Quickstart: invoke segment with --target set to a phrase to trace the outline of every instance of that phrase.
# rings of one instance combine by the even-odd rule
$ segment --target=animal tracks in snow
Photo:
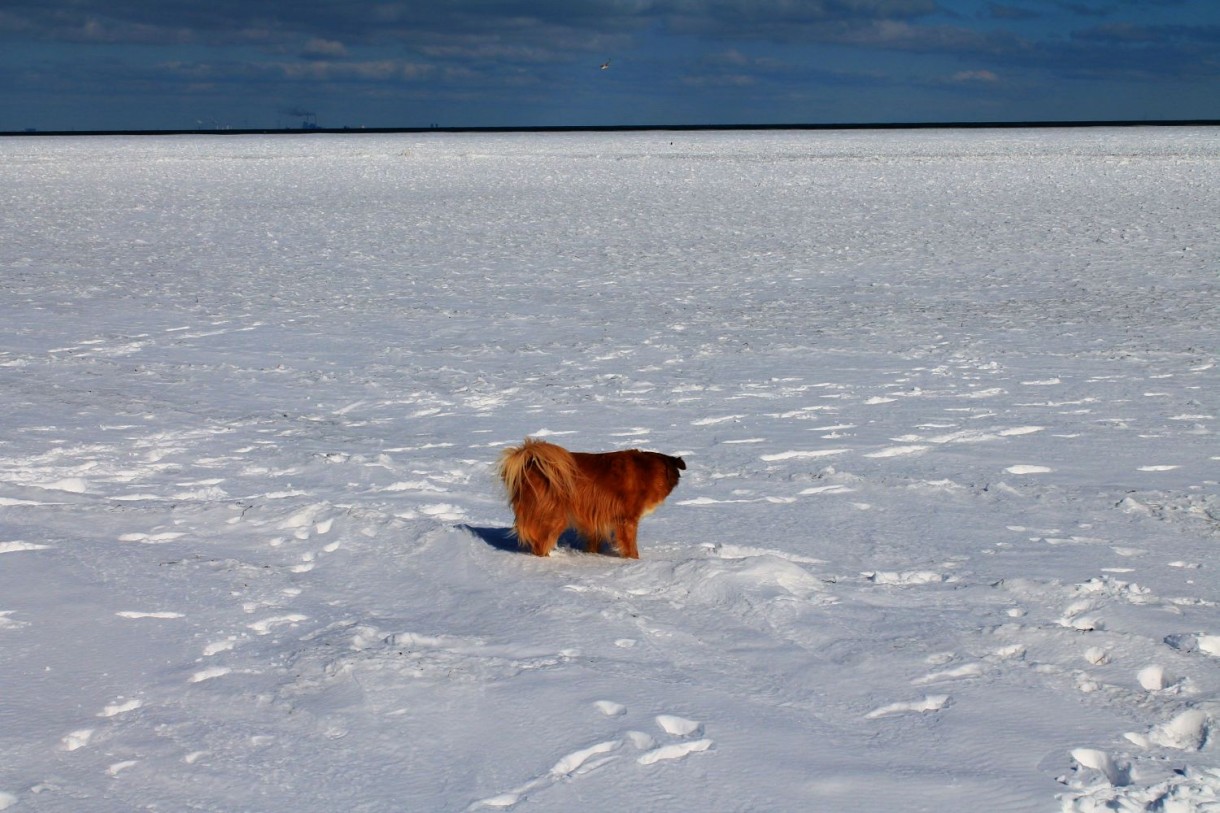
[[[766,462],[776,462],[794,460],[805,460],[825,458],[845,454],[851,450],[845,449],[825,449],[823,450],[804,450],[788,451],[761,455],[761,459]]]
[[[994,476],[1000,473],[1025,477],[1054,473],[1059,467],[1024,454],[1014,460],[1020,448],[1045,448],[1048,442],[1034,440],[1047,434],[1050,423],[1038,422],[1038,409],[1005,410],[993,404],[1008,391],[1002,386],[980,386],[979,379],[1003,377],[1005,371],[998,363],[961,359],[958,367],[916,368],[895,374],[895,385],[882,394],[870,394],[851,384],[826,382],[806,383],[795,377],[743,386],[742,400],[764,399],[768,406],[756,413],[738,412],[695,420],[691,425],[714,436],[723,456],[739,460],[747,449],[733,444],[750,444],[755,460],[765,464],[767,479],[776,485],[809,476],[811,466],[832,464],[843,469],[857,462],[871,470],[922,471],[942,455],[962,456],[974,461]],[[820,486],[802,489],[720,493],[714,488],[675,500],[677,505],[730,510],[732,505],[753,502],[792,503],[811,496],[832,497],[856,489],[846,484],[835,487]],[[778,431],[787,424],[806,421],[817,421],[801,430],[817,432],[829,445],[779,445],[773,438],[782,436],[792,443],[792,430]],[[906,430],[879,437],[875,426],[894,424],[874,417],[877,411],[910,417]],[[711,485],[735,485],[742,474],[727,467],[711,473]],[[1061,377],[1029,379],[1031,386],[1062,387]],[[871,510],[874,502],[851,503],[856,510]],[[775,412],[769,404],[782,400],[791,406]],[[774,435],[758,431],[774,427]],[[915,483],[919,476],[906,474]]]
[[[112,723],[127,715],[140,709],[144,706],[144,701],[139,698],[125,698],[121,697],[104,706],[95,716]],[[74,730],[63,736],[59,743],[59,750],[67,752],[74,752],[87,748],[92,745],[99,732],[99,728],[89,727]],[[122,767],[129,767],[137,763],[133,762]]]
[[[642,765],[650,765],[659,762],[681,759],[691,754],[706,751],[715,744],[711,739],[700,739],[694,741],[675,743],[661,746],[647,752],[638,758],[637,762]]]
[[[701,723],[674,715],[663,714],[655,718],[657,725],[668,734],[675,736],[688,737],[700,734],[703,728]]]
[[[104,707],[98,716],[108,718],[115,717],[140,708],[144,704],[139,698],[134,698],[129,700],[118,700]]]
[[[184,618],[184,614],[172,611],[121,611],[116,613],[118,617],[130,620],[150,619],[161,620],[168,620]]]
[[[23,541],[13,541],[9,542],[0,542],[0,554],[45,550],[50,549],[51,546],[25,542]]]
[[[1188,634],[1172,634],[1165,637],[1165,643],[1174,649],[1186,653],[1196,652],[1220,658],[1220,635],[1186,633]]]
[[[928,674],[912,681],[913,685],[924,685],[982,677],[986,673],[983,665],[979,663],[969,663],[958,667]]]
[[[70,752],[75,751],[88,746],[95,733],[95,729],[79,729],[71,732],[64,736],[61,740],[61,749]]]
[[[926,695],[922,700],[891,703],[873,710],[865,715],[866,719],[873,719],[913,713],[921,713],[941,711],[949,705],[950,695]]]
[[[1206,633],[1171,633],[1152,640],[1131,630],[1135,610],[1152,607],[1164,624],[1180,612],[1174,599],[1157,596],[1145,586],[1109,574],[1073,585],[1044,584],[1016,581],[1001,586],[1029,608],[1009,614],[1018,621],[1002,631],[1003,637],[1017,637],[1016,655],[1004,662],[1031,670],[1043,679],[1076,690],[1084,701],[1101,702],[1160,719],[1136,731],[1116,731],[1110,744],[1091,743],[1069,750],[1070,771],[1058,778],[1068,789],[1061,795],[1064,811],[1180,809],[1160,804],[1171,799],[1183,810],[1194,810],[1196,802],[1215,799],[1220,780],[1203,770],[1169,770],[1166,764],[1178,755],[1200,751],[1212,739],[1220,709],[1213,700],[1200,696],[1200,684],[1192,676],[1202,677],[1213,669],[1209,659],[1220,652],[1220,637]],[[1054,664],[1048,653],[1073,648],[1079,653],[1080,669]],[[1181,561],[1168,566],[1189,570]],[[1042,652],[1044,661],[1031,656],[1034,651]],[[1041,621],[1030,619],[1037,608]],[[1095,544],[1104,539],[1076,543]],[[1001,663],[992,659],[989,669]]]
[[[232,668],[225,666],[212,666],[198,671],[191,675],[188,682],[194,684],[205,682],[227,675],[233,672]]]
[[[1017,464],[1004,469],[1005,472],[1018,475],[1046,474],[1051,473],[1053,469],[1045,466],[1026,464]]]
[[[703,736],[703,724],[678,715],[662,714],[654,716],[653,723],[667,741],[658,741],[654,735],[640,730],[626,730],[614,738],[600,741],[565,754],[547,771],[509,790],[476,801],[466,808],[470,811],[492,808],[510,808],[562,781],[572,781],[598,770],[633,757],[637,765],[647,767],[662,763],[681,760],[691,755],[707,752],[715,746],[714,741]],[[614,701],[602,700],[593,704],[606,717],[619,718],[628,715],[627,707]]]
[[[957,577],[933,571],[878,572],[874,571],[861,574],[867,581],[880,585],[899,586],[903,587],[938,584],[958,581]]]

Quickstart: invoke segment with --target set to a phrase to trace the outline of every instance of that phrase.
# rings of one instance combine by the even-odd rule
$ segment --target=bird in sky
[[[600,70],[606,70],[611,66],[611,61],[612,60],[608,59],[600,65]]]

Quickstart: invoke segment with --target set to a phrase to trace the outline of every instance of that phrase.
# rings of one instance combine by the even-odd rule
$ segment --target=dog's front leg
[[[638,520],[624,520],[617,523],[615,529],[615,544],[623,558],[639,559],[636,540]]]

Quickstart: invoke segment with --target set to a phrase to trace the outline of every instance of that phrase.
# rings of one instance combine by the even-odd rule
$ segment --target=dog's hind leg
[[[522,547],[528,547],[532,554],[539,556],[547,556],[555,546],[565,527],[564,521],[551,518],[535,518],[527,524],[518,520],[516,527],[517,536]]]
[[[562,520],[557,520],[546,525],[543,533],[538,538],[538,543],[532,547],[532,552],[538,556],[548,556],[555,547],[567,524]]]
[[[639,557],[636,540],[638,520],[624,520],[617,523],[615,527],[615,545],[624,558],[638,559]]]

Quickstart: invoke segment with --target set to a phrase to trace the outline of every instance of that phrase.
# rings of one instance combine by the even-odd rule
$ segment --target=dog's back
[[[547,555],[565,528],[573,527],[585,538],[587,551],[595,552],[602,541],[612,541],[624,556],[638,558],[635,539],[639,519],[656,508],[676,486],[685,464],[681,458],[650,451],[630,450],[602,453],[572,453],[554,444],[528,438],[522,446],[504,450],[498,468],[515,515],[514,531],[521,543],[537,555]]]
[[[603,499],[612,498],[616,515],[638,518],[654,510],[672,491],[679,481],[680,471],[685,469],[685,462],[680,458],[649,451],[631,450],[603,453],[572,453],[580,472],[594,484],[597,490],[603,493]]]

